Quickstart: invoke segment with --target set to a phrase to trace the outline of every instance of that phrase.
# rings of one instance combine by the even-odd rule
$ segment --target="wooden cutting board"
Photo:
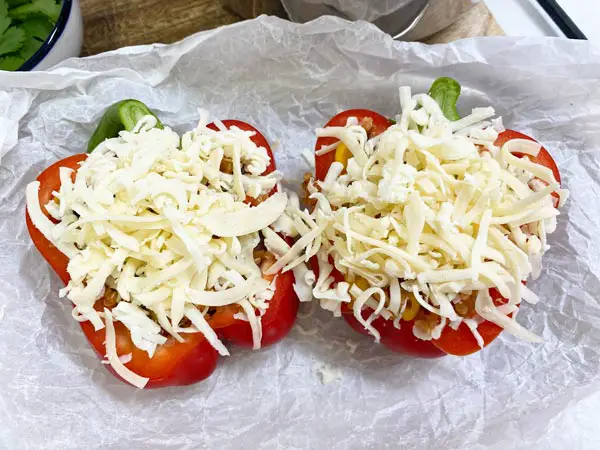
[[[218,0],[80,0],[84,23],[84,46],[82,56],[91,55],[126,46],[155,43],[171,43],[197,32],[243,20],[239,15],[224,8]],[[448,42],[461,38],[475,36],[491,36],[504,34],[483,2],[468,11],[458,22],[447,29],[427,39],[427,43],[439,43]]]

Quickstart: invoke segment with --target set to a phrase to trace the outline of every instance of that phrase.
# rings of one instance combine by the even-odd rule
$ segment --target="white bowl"
[[[67,58],[72,57],[79,56],[81,51],[83,40],[83,24],[81,12],[79,4],[79,0],[63,0],[61,12],[54,28],[39,50],[18,69],[20,71],[43,70],[47,69]]]

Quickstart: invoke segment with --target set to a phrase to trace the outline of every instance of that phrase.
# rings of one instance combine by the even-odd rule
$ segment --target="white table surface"
[[[499,24],[508,35],[519,36],[563,36],[563,34],[538,4],[536,0],[485,0],[487,5]],[[557,0],[562,7],[576,24],[587,36],[590,41],[600,44],[600,10],[597,4],[594,8],[595,0]]]

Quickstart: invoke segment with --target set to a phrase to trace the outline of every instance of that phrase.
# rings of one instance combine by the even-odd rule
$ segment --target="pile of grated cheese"
[[[106,140],[96,148],[80,166],[73,181],[72,169],[60,168],[61,187],[45,210],[58,222],[54,224],[42,212],[39,202],[39,181],[27,185],[27,209],[33,223],[45,237],[69,258],[68,270],[71,280],[60,293],[73,302],[75,320],[92,322],[96,330],[106,327],[107,360],[118,374],[137,387],[143,388],[149,379],[136,375],[124,365],[128,355],[117,355],[113,321],[120,321],[129,329],[133,343],[152,357],[157,347],[167,341],[166,334],[181,342],[183,334],[201,332],[221,355],[229,355],[228,351],[209,324],[206,315],[210,308],[238,304],[242,310],[235,317],[248,321],[252,329],[254,348],[259,348],[261,340],[261,318],[269,306],[275,287],[277,277],[265,277],[253,254],[262,237],[272,246],[286,247],[287,243],[269,227],[278,221],[285,221],[286,210],[292,210],[298,199],[288,204],[288,196],[280,191],[253,207],[243,201],[247,198],[266,197],[278,183],[280,175],[276,172],[261,176],[271,161],[267,149],[254,145],[251,133],[235,127],[228,129],[218,122],[219,132],[208,128],[208,115],[201,110],[201,119],[196,129],[180,137],[172,129],[155,129],[156,119],[151,116],[144,117],[132,132],[121,132],[119,137]],[[107,288],[117,292],[120,300],[112,310],[95,311],[95,302],[104,297]],[[223,158],[228,158],[233,168],[229,172],[221,169]],[[304,294],[302,283],[296,283],[295,288]],[[179,326],[184,318],[188,319],[189,326]]]
[[[536,157],[541,147],[535,142],[519,139],[508,142],[500,148],[493,144],[504,127],[492,108],[475,108],[469,116],[456,121],[446,119],[437,103],[426,94],[412,95],[409,87],[399,89],[402,112],[385,132],[371,139],[356,118],[350,118],[345,126],[316,129],[317,137],[335,137],[340,143],[319,150],[320,154],[335,150],[341,142],[351,154],[346,164],[333,162],[324,181],[310,180],[307,188],[311,198],[317,202],[312,214],[312,230],[301,231],[294,255],[286,255],[285,260],[306,261],[315,254],[319,264],[319,274],[308,273],[305,278],[322,307],[340,315],[342,302],[351,305],[356,319],[379,341],[379,333],[371,324],[380,315],[401,327],[400,319],[411,297],[423,309],[438,318],[433,328],[413,327],[415,337],[426,340],[437,339],[446,325],[456,329],[463,322],[469,326],[480,346],[484,343],[477,331],[478,324],[487,319],[523,339],[538,341],[538,337],[518,324],[513,318],[522,299],[535,304],[537,298],[521,281],[540,275],[540,258],[548,248],[547,235],[555,230],[558,209],[566,200],[567,192],[561,189],[551,170],[512,153],[518,152]],[[474,296],[475,315],[462,318],[454,307],[466,296]],[[507,301],[506,305],[496,306],[488,291],[495,287]],[[346,280],[338,283],[331,275],[334,266]],[[360,313],[366,305],[374,311],[366,321]]]

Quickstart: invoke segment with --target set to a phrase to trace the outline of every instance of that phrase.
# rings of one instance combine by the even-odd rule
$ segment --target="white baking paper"
[[[371,25],[326,18],[301,26],[274,18],[262,18],[199,34],[173,45],[129,48],[84,59],[71,59],[50,72],[0,73],[0,448],[13,449],[459,449],[600,449],[600,303],[600,51],[585,42],[535,38],[482,38],[435,46],[395,42]],[[459,108],[465,114],[474,106],[494,105],[510,127],[538,138],[554,156],[572,197],[563,210],[541,278],[529,285],[542,299],[538,306],[524,305],[518,320],[543,337],[546,343],[536,346],[505,334],[486,350],[466,358],[449,357],[432,361],[406,358],[390,353],[321,310],[310,315],[310,305],[304,304],[298,325],[286,340],[274,347],[255,352],[235,348],[207,381],[187,388],[141,391],[121,383],[108,373],[88,345],[71,315],[71,306],[57,297],[61,283],[31,244],[25,225],[24,186],[49,164],[72,153],[81,152],[105,107],[130,96],[146,103],[179,132],[194,127],[197,107],[209,108],[219,119],[234,118],[254,123],[276,146],[275,154],[289,184],[297,183],[309,167],[300,152],[314,145],[313,129],[341,109],[367,107],[391,116],[398,111],[397,86],[406,85],[425,91],[436,76],[453,76],[464,85]],[[332,383],[323,384],[323,367],[333,371]]]

